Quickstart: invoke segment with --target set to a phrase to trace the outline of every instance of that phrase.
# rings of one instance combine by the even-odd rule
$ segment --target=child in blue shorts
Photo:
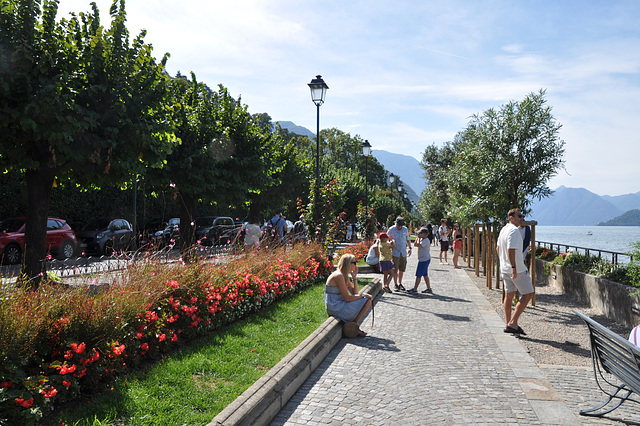
[[[430,280],[428,276],[428,268],[431,260],[430,251],[431,241],[429,238],[429,231],[425,228],[421,228],[413,245],[418,248],[418,265],[416,271],[416,278],[414,288],[409,290],[410,293],[416,293],[420,283],[421,278],[423,277],[427,288],[421,292],[424,293],[432,293],[432,290],[430,286]]]

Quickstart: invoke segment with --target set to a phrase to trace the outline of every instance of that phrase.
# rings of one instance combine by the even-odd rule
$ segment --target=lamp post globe
[[[319,187],[320,183],[319,178],[319,168],[320,134],[320,107],[324,102],[324,101],[328,87],[320,75],[316,75],[316,78],[311,80],[308,84],[311,92],[311,98],[317,108],[317,121],[316,144],[316,171],[314,205],[314,224],[317,230],[318,223],[319,193]]]

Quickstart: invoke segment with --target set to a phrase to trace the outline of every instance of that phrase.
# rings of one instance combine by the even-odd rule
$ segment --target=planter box
[[[546,275],[544,271],[544,264],[550,263],[540,259],[536,259],[536,285],[549,285],[566,294],[570,294],[580,301],[587,304],[591,307],[599,310],[602,314],[631,329],[640,323],[640,297],[629,295],[635,288],[573,270],[557,265],[553,266],[550,275]]]

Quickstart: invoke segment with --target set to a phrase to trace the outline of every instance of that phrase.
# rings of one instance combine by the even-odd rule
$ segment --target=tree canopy
[[[558,136],[561,125],[556,122],[546,101],[544,89],[536,93],[531,93],[521,102],[512,101],[502,106],[497,111],[493,108],[472,117],[466,129],[457,134],[455,141],[447,144],[440,150],[434,147],[426,150],[422,164],[426,171],[428,180],[427,194],[448,194],[448,205],[443,207],[460,222],[467,223],[482,221],[503,220],[509,208],[518,207],[527,214],[532,200],[548,196],[552,192],[546,183],[563,166],[564,142]],[[438,164],[440,158],[450,158],[450,162]],[[436,203],[427,201],[422,205],[431,208]],[[428,164],[435,158],[437,164]]]

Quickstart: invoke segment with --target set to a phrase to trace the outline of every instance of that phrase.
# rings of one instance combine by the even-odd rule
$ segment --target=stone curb
[[[342,337],[342,329],[341,322],[330,316],[326,321],[275,366],[215,417],[207,426],[230,425],[267,425],[286,404],[339,341]],[[375,297],[381,289],[381,283],[380,278],[375,278],[361,290]]]

